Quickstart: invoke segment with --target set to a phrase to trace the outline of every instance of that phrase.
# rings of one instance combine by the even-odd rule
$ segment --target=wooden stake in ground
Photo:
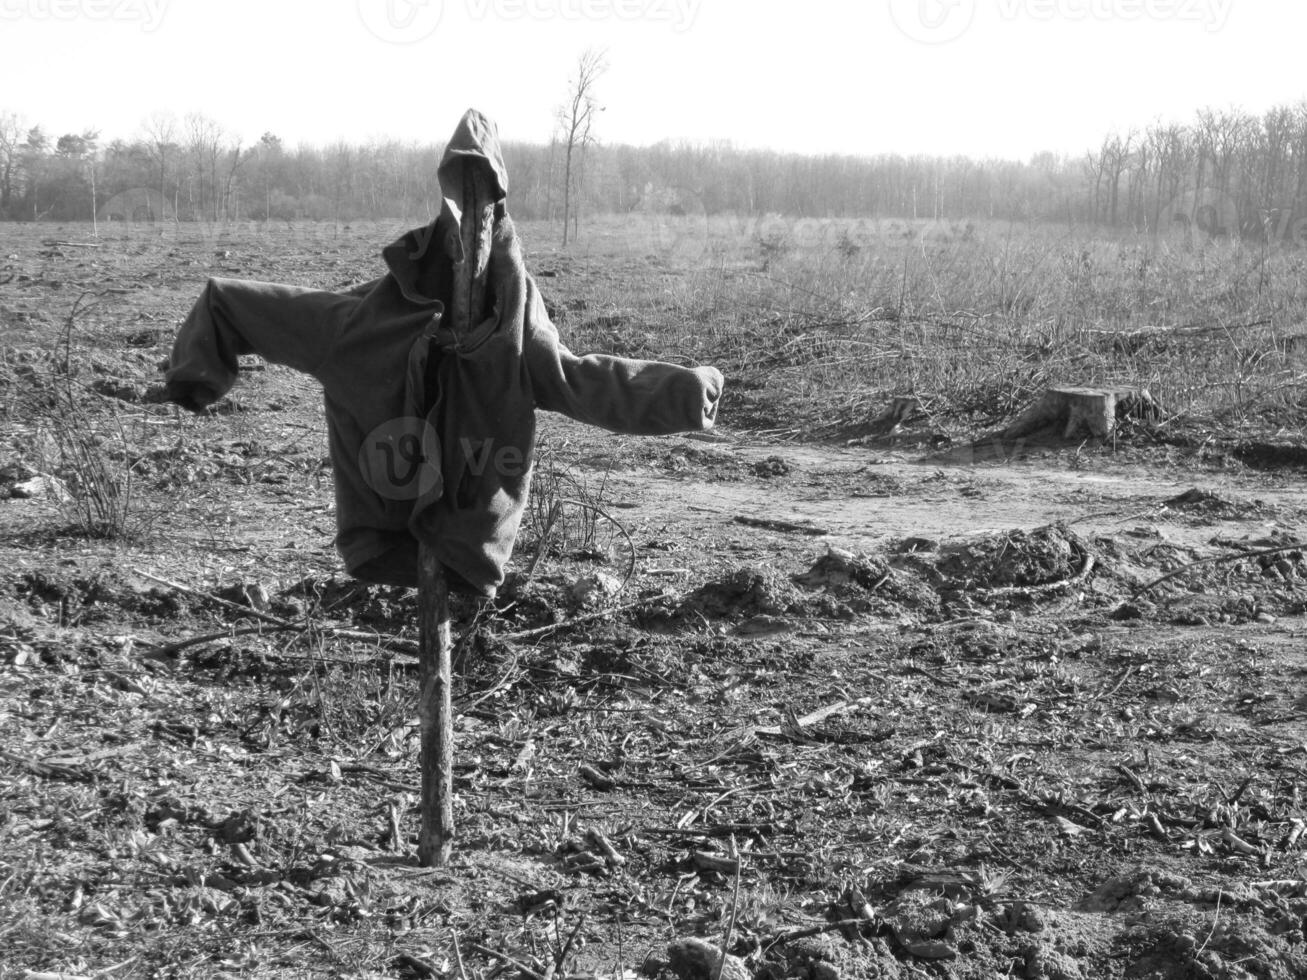
[[[454,834],[452,803],[453,734],[451,696],[452,674],[451,659],[452,639],[446,574],[434,551],[425,543],[419,543],[418,575],[419,591],[421,762],[421,825],[417,855],[421,866],[446,865],[450,859]],[[453,287],[448,321],[460,340],[485,317],[487,279],[494,215],[493,182],[484,164],[468,161],[462,169],[460,240],[463,260],[454,264]],[[445,189],[451,196],[460,192],[458,188]]]

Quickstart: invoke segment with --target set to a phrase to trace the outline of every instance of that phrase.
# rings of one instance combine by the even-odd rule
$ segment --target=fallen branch
[[[796,720],[797,727],[801,730],[820,723],[833,715],[840,714],[868,704],[869,699],[844,700],[818,709]],[[751,728],[751,734],[778,736],[785,732],[785,726],[776,725],[774,726],[755,726]]]
[[[494,639],[510,642],[535,639],[588,622],[607,618],[618,614],[653,605],[666,601],[671,597],[667,595],[660,595],[638,601],[585,614],[550,625],[512,633],[498,635]]]
[[[251,608],[159,577],[132,566],[129,571],[176,591],[200,599],[207,600],[241,614],[267,623],[278,631],[315,632],[332,637],[363,642],[377,642],[388,648],[416,655],[419,646],[415,641],[340,627],[317,625],[312,620],[290,621]],[[263,628],[242,628],[199,636],[153,648],[146,652],[171,654],[188,647],[231,636],[268,631]]]
[[[82,770],[72,766],[46,762],[41,760],[33,759],[0,749],[0,760],[22,768],[35,775],[47,778],[56,778],[82,782],[91,780],[90,774]]]
[[[250,607],[164,579],[135,567],[129,567],[130,571],[143,577],[180,593],[211,602],[250,617],[275,625],[284,629],[294,629],[303,628],[308,624],[297,624],[281,618],[264,613]]]
[[[301,628],[294,626],[277,626],[271,624],[264,626],[236,628],[199,635],[147,648],[142,652],[147,655],[174,655],[184,649],[223,639],[244,635],[269,633]]]
[[[1032,597],[1080,584],[1088,577],[1095,565],[1096,561],[1093,555],[1086,552],[1081,568],[1074,576],[1051,583],[1031,586],[1007,586],[977,591],[979,596],[989,598],[1006,596],[1025,597]]]
[[[742,864],[733,834],[731,840],[731,854],[734,865],[734,879],[729,920],[722,941],[714,980],[721,980],[735,929],[738,911],[738,902]]]
[[[859,929],[875,923],[864,918],[850,918],[832,921],[813,926],[795,929],[775,934],[760,944],[764,952],[775,946],[814,936],[827,932],[848,929]]]
[[[1307,550],[1307,544],[1298,543],[1274,548],[1241,552],[1231,555],[1220,555],[1196,560],[1186,564],[1140,587],[1133,593],[1132,598],[1137,598],[1161,584],[1199,565],[1211,563],[1217,564],[1227,562],[1297,550]]]
[[[738,524],[773,531],[804,534],[811,536],[824,536],[831,532],[824,528],[779,520],[762,518],[755,518],[744,516],[736,516],[732,520]]]

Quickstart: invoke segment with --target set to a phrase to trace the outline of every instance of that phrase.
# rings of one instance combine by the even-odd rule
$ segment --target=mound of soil
[[[818,559],[807,572],[794,576],[795,582],[809,589],[830,588],[843,589],[853,585],[865,590],[874,590],[884,583],[890,574],[889,566],[878,558],[856,555],[848,551],[831,547],[826,555]]]
[[[281,591],[270,603],[276,614],[299,617],[312,610],[317,615],[335,619],[349,620],[385,631],[399,631],[414,624],[418,615],[415,590],[400,587],[374,585],[338,576],[323,578],[310,576]],[[241,584],[233,587],[239,594],[229,597],[242,604],[257,605],[257,592],[262,586]],[[256,597],[254,603],[247,600],[253,588]]]
[[[803,598],[784,575],[771,567],[739,567],[724,577],[705,584],[690,594],[682,604],[683,611],[699,613],[709,618],[740,618],[761,615],[782,615],[792,611],[798,613],[803,611]]]
[[[1051,525],[1029,531],[1018,529],[942,548],[935,562],[935,569],[946,584],[961,588],[976,586],[981,588],[1041,586],[1065,581],[1080,571],[1089,552],[1087,545],[1076,535],[1061,525]]]
[[[1164,501],[1164,505],[1169,509],[1210,522],[1221,520],[1235,520],[1252,516],[1265,512],[1266,506],[1260,501],[1240,501],[1226,499],[1214,492],[1198,488],[1193,488]]]

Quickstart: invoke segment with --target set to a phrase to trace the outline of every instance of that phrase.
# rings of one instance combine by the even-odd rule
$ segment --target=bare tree
[[[169,157],[178,149],[176,142],[177,127],[175,117],[169,112],[156,112],[146,119],[142,126],[146,151],[152,162],[158,166],[161,210],[166,212],[167,193],[166,188],[167,166]],[[166,213],[160,213],[157,220],[164,220]],[[174,218],[176,218],[176,203],[174,199]]]
[[[221,153],[225,134],[220,124],[201,113],[190,113],[185,120],[187,144],[199,182],[198,200],[194,201],[192,206],[196,217],[209,217],[216,222],[218,218],[219,197],[218,190],[218,163]],[[212,205],[211,216],[205,212],[205,190],[206,176]]]
[[[1113,227],[1117,226],[1122,174],[1126,172],[1131,157],[1132,147],[1136,134],[1132,129],[1123,137],[1115,132],[1104,141],[1102,150],[1104,161],[1103,170],[1109,197],[1109,208],[1108,223]]]
[[[271,181],[273,164],[281,158],[283,152],[282,141],[278,136],[270,131],[265,131],[255,149],[257,156],[260,175],[263,179],[265,204],[265,222],[270,221],[271,215]]]
[[[10,207],[26,131],[26,127],[16,114],[8,112],[0,113],[0,217],[6,216]]]
[[[563,227],[562,244],[566,246],[569,240],[569,220],[575,220],[573,239],[579,229],[579,214],[574,216],[573,207],[579,212],[579,192],[582,185],[586,149],[594,142],[593,129],[595,115],[604,108],[598,105],[594,90],[596,83],[608,68],[605,51],[588,49],[579,57],[576,75],[571,83],[567,103],[558,109],[558,125],[564,150]]]
[[[1174,208],[1187,165],[1187,135],[1184,128],[1175,123],[1163,124],[1159,122],[1148,128],[1145,138],[1155,177],[1153,207],[1149,226],[1154,233],[1174,218]],[[1170,212],[1163,214],[1163,207],[1170,204]]]

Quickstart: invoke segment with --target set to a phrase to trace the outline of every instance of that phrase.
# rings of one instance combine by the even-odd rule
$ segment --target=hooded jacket
[[[461,187],[461,167],[473,160],[489,165],[502,206],[508,183],[494,126],[476,112],[468,112],[449,144],[438,172],[446,197],[438,220],[407,233],[384,249],[385,276],[343,293],[240,280],[211,279],[177,335],[166,376],[166,398],[200,412],[228,392],[238,376],[238,355],[252,353],[313,375],[323,386],[336,495],[337,546],[351,575],[369,582],[416,586],[418,539],[428,544],[448,571],[452,588],[489,597],[502,582],[529,492],[537,408],[556,411],[585,423],[626,434],[662,434],[711,428],[724,381],[717,370],[592,354],[578,357],[562,345],[532,278],[526,273],[512,224],[506,215],[496,220],[488,278],[494,301],[491,314],[462,338],[442,322],[452,278],[451,243],[457,241],[458,211],[448,189]]]

